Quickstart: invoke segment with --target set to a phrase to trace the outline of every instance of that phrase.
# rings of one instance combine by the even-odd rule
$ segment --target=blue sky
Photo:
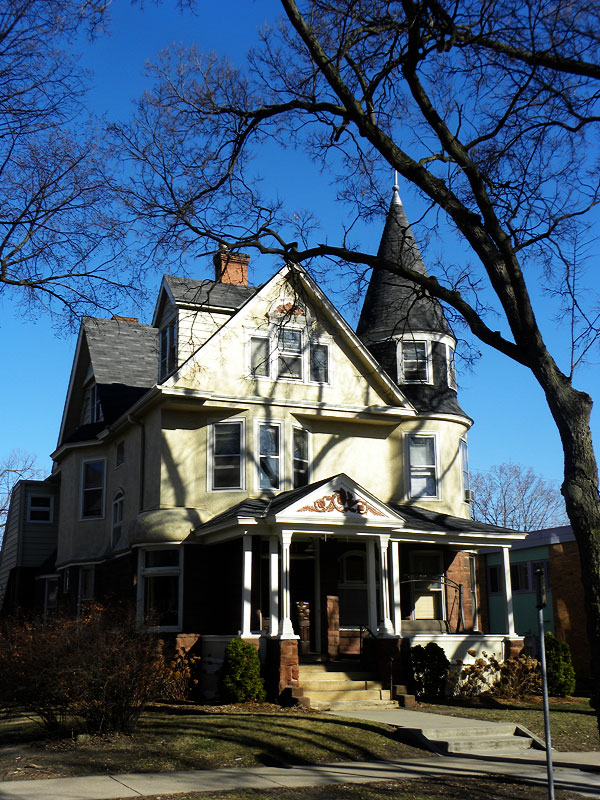
[[[278,12],[276,0],[231,0],[202,4],[200,16],[177,12],[174,0],[166,0],[161,4],[145,3],[143,11],[126,0],[114,0],[109,36],[99,36],[92,44],[83,42],[83,63],[95,72],[90,100],[94,110],[110,119],[128,117],[131,103],[145,88],[144,62],[172,42],[195,43],[202,50],[220,51],[239,63],[255,39],[255,30]],[[471,468],[484,470],[496,463],[512,460],[532,467],[547,479],[561,480],[562,458],[559,438],[541,390],[527,370],[481,344],[477,346],[482,355],[471,372],[459,367],[460,404],[475,421],[469,440]],[[76,334],[57,335],[48,318],[26,319],[14,315],[9,293],[0,302],[0,334],[3,344],[4,363],[0,397],[3,424],[0,457],[16,447],[36,454],[43,470],[50,470],[49,454],[55,447],[76,341]],[[260,159],[258,165],[265,182],[272,184],[293,207],[311,209],[321,219],[323,230],[338,230],[345,209],[327,201],[321,178],[291,151]],[[548,316],[548,301],[539,287],[535,287],[536,311],[552,352],[564,357],[568,332]],[[600,398],[599,355],[577,373],[574,385]],[[362,249],[376,249],[383,225],[377,222],[359,227],[357,235]],[[253,256],[250,281],[261,282],[274,270],[273,262]],[[409,187],[399,187],[409,216],[418,203]],[[119,308],[119,314],[141,316],[141,321],[150,322],[152,308],[141,311],[129,308]],[[195,277],[212,277],[209,259],[197,265]],[[341,308],[342,313],[354,324],[353,309]],[[158,286],[160,276],[149,276],[149,287]],[[592,250],[591,267],[597,259],[598,245]],[[598,411],[594,412],[593,427],[598,430]],[[457,260],[462,256],[454,247],[452,257]]]

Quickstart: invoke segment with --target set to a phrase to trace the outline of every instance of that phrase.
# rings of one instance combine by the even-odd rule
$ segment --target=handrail
[[[363,642],[363,631],[367,631],[372,638],[376,638],[375,634],[372,631],[367,625],[362,625],[361,623],[360,628],[360,650],[359,648],[360,655],[362,658]]]

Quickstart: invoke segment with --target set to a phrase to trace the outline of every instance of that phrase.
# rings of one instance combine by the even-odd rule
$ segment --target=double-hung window
[[[28,502],[28,508],[27,521],[32,522],[51,523],[53,520],[53,497],[48,495],[29,495]]]
[[[447,364],[448,370],[447,377],[448,387],[456,391],[457,387],[456,370],[455,350],[449,345],[446,346],[447,356]]]
[[[268,337],[258,336],[252,336],[250,342],[250,372],[253,377],[270,377],[271,372],[270,363],[270,343]]]
[[[470,476],[468,458],[468,448],[466,439],[461,439],[459,444],[460,450],[460,455],[462,478],[463,496],[464,502],[471,502],[473,498],[470,488]]]
[[[182,619],[181,584],[182,576],[182,551],[180,547],[142,550],[140,556],[138,591],[138,619],[144,627],[159,628],[164,631],[175,631],[181,629]]]
[[[438,498],[438,483],[436,457],[436,435],[413,434],[408,436],[409,480],[409,497],[414,498]]]
[[[300,428],[294,427],[292,432],[293,442],[293,488],[299,488],[308,485],[310,481],[309,441],[309,434],[307,430]]]
[[[315,341],[311,341],[309,347],[309,355],[310,377],[311,382],[324,383],[329,383],[329,349],[328,345]]]
[[[116,546],[121,536],[124,511],[124,493],[120,488],[115,495],[112,506],[112,524],[111,545],[113,549]]]
[[[431,381],[430,374],[429,342],[425,341],[406,340],[401,343],[402,360],[401,361],[401,369],[402,381],[406,383],[426,383]]]
[[[81,500],[81,518],[85,519],[102,518],[104,513],[105,460],[89,460],[83,462],[82,467]]]
[[[279,331],[278,346],[278,364],[277,371],[280,378],[303,381],[303,360],[302,331],[297,329],[287,328],[283,328]]]
[[[258,466],[258,483],[260,489],[280,489],[282,480],[281,467],[281,425],[277,423],[261,423],[258,427],[258,447],[259,451]]]
[[[176,322],[172,321],[160,330],[160,342],[159,379],[162,380],[175,370],[177,363],[177,331]]]
[[[230,422],[221,422],[213,424],[212,429],[212,489],[223,490],[239,489],[243,488],[243,422],[239,420]]]

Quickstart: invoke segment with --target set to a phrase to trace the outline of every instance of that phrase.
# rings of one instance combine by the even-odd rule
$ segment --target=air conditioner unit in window
[[[466,490],[465,491],[465,498],[464,496],[465,502],[466,502],[470,503],[474,501],[474,493],[472,490],[468,489]]]

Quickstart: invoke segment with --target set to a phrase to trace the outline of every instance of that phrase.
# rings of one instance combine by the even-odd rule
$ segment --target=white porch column
[[[269,538],[269,605],[270,627],[270,636],[276,636],[279,632],[279,555],[278,538],[274,536]]]
[[[401,611],[400,588],[400,565],[399,542],[391,541],[391,573],[392,595],[392,617],[394,632],[397,636],[401,636]]]
[[[379,541],[380,573],[380,594],[382,618],[379,628],[379,633],[389,636],[394,634],[394,629],[391,621],[390,610],[390,594],[388,556],[389,534],[379,534]]]
[[[509,636],[515,636],[513,605],[512,588],[511,576],[510,571],[509,548],[503,546],[501,550],[502,556],[502,560],[504,583],[505,605],[505,619],[506,631]]]
[[[290,550],[292,535],[292,531],[282,531],[280,535],[281,545],[281,580],[280,578],[282,604],[279,634],[280,638],[298,638],[293,629],[291,619],[290,571]]]
[[[377,614],[376,579],[375,559],[375,555],[374,551],[375,543],[373,539],[370,538],[366,540],[367,581],[368,601],[368,626],[374,634],[378,626]]]
[[[243,558],[242,571],[242,610],[241,629],[240,633],[242,637],[246,637],[251,636],[251,601],[252,579],[252,535],[245,533],[242,539],[243,547],[242,560]]]

